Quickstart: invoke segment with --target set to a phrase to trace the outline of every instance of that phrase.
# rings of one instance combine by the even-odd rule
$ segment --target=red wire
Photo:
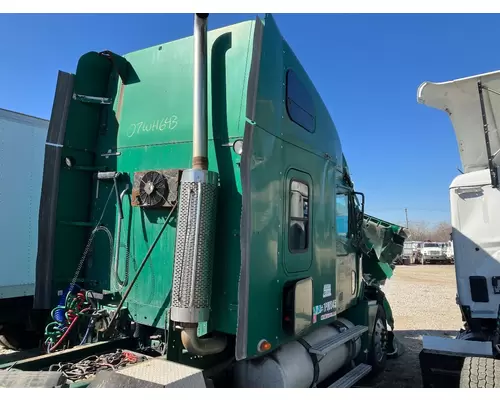
[[[49,353],[53,352],[63,341],[70,331],[75,324],[78,320],[79,319],[79,315],[77,315],[73,321],[71,323],[67,329],[58,341],[52,348],[51,346]],[[81,311],[82,313],[87,311],[90,310],[90,307]]]

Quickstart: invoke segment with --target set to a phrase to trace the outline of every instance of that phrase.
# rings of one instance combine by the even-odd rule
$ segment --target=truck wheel
[[[491,358],[475,357],[467,357],[464,361],[463,367],[461,371],[460,382],[460,388],[500,388],[500,360]]]
[[[385,309],[379,304],[372,335],[371,346],[368,356],[368,362],[372,367],[372,375],[376,375],[385,369],[387,358],[387,344],[388,336]]]
[[[8,326],[4,327],[0,333],[0,344],[6,348],[13,350],[20,350],[31,349],[37,347],[39,342],[39,338],[36,332],[30,331],[23,325],[19,324],[20,325],[16,325]]]

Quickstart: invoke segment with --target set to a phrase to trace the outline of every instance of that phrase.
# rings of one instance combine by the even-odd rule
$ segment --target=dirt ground
[[[362,387],[401,388],[422,388],[418,355],[422,347],[422,335],[433,335],[454,337],[462,326],[460,312],[455,302],[456,294],[456,283],[454,265],[413,265],[411,266],[397,266],[393,277],[387,284],[384,290],[393,310],[395,322],[395,334],[406,350],[398,359],[388,360],[387,370],[372,380],[363,383]]]

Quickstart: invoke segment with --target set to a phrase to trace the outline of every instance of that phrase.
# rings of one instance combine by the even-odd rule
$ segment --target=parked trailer
[[[271,16],[207,32],[207,14],[196,14],[194,36],[120,56],[109,51],[87,53],[80,58],[75,74],[60,73],[49,132],[60,145],[49,149],[51,156],[46,163],[44,189],[48,195],[42,205],[44,215],[53,215],[40,223],[48,233],[39,244],[35,308],[52,310],[43,348],[49,355],[16,361],[16,378],[26,381],[35,374],[21,372],[45,370],[56,363],[55,382],[39,378],[38,385],[52,386],[61,381],[92,387],[238,386],[243,387],[351,387],[368,374],[382,371],[389,356],[398,354],[391,308],[380,286],[393,275],[393,260],[401,253],[407,235],[403,228],[364,213],[365,196],[354,188],[336,128],[320,96]],[[100,369],[138,358],[121,348],[156,355],[123,370],[101,371],[90,379],[73,363],[89,355],[112,351],[92,361]]]
[[[405,259],[406,263],[411,265],[416,263],[418,247],[419,242],[417,241],[405,241],[403,255],[404,260]]]
[[[19,339],[24,335],[33,301],[35,286],[35,275],[38,235],[38,220],[46,139],[49,121],[0,108],[0,226],[2,227],[0,235],[0,253],[2,261],[0,265],[0,343],[13,349],[21,344]]]
[[[498,133],[500,117],[500,71],[488,73],[442,83],[424,82],[418,89],[418,102],[446,112],[451,120],[459,147],[463,170],[452,182],[449,189],[451,208],[452,236],[457,284],[457,303],[461,310],[464,326],[455,339],[424,336],[422,352],[420,356],[423,381],[425,387],[448,385],[464,387],[500,387],[500,240],[500,197],[498,173],[500,146]],[[453,379],[445,382],[445,376]]]

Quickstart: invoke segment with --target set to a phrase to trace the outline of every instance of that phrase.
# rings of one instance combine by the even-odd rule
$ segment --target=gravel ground
[[[453,265],[431,265],[427,266],[417,265],[413,266],[397,266],[393,277],[387,284],[384,291],[391,305],[395,321],[395,333],[399,341],[403,343],[405,350],[404,354],[397,359],[387,361],[387,370],[372,380],[363,383],[362,387],[401,388],[418,388],[422,387],[418,355],[422,347],[422,335],[432,335],[453,337],[462,326],[460,312],[455,302],[456,290],[455,270]]]

